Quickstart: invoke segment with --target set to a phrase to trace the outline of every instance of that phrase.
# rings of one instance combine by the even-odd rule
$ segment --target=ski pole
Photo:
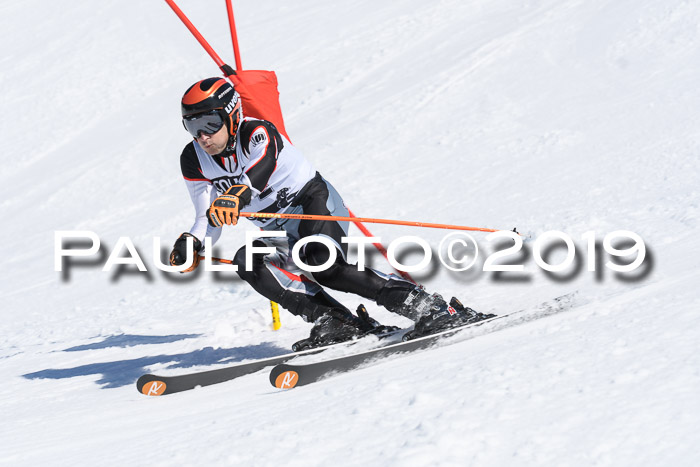
[[[411,226],[429,228],[469,231],[496,232],[501,230],[488,228],[461,226],[446,224],[431,223],[385,219],[373,218],[361,218],[345,216],[337,216],[302,214],[274,213],[257,213],[239,212],[240,217],[255,218],[270,218],[293,219],[309,220],[362,222],[383,224]]]
[[[231,264],[234,264],[232,260],[224,259],[223,258],[211,257],[211,260],[214,261],[221,263],[233,265]],[[206,256],[200,255],[199,254],[199,258],[200,260],[204,260]]]

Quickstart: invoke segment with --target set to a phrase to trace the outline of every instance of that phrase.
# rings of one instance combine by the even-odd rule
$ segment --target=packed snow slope
[[[457,296],[476,309],[502,313],[578,290],[579,305],[565,313],[442,348],[395,359],[285,393],[269,386],[267,370],[227,383],[156,399],[138,394],[133,383],[144,372],[175,374],[283,353],[311,327],[283,310],[281,331],[272,331],[269,303],[230,273],[165,274],[154,268],[153,237],[162,238],[163,259],[176,237],[191,226],[193,211],[179,169],[179,153],[189,139],[179,120],[179,99],[189,84],[220,72],[164,2],[56,2],[32,1],[0,3],[0,58],[2,161],[0,210],[2,243],[0,345],[0,463],[6,465],[561,465],[691,466],[700,464],[700,297],[698,293],[700,116],[700,3],[680,0],[375,1],[234,1],[244,68],[277,71],[286,126],[293,141],[342,194],[357,215],[519,230],[530,235],[525,252],[507,258],[525,265],[525,272],[497,275],[479,270],[491,245],[478,233],[481,255],[474,270],[455,274],[441,266],[415,274],[429,290]],[[647,245],[647,260],[637,272],[619,275],[603,265],[611,258],[602,252],[594,272],[588,271],[585,233],[593,230],[599,243],[616,229],[636,232]],[[541,233],[562,230],[576,241],[580,269],[548,276],[534,263],[532,246]],[[179,2],[220,55],[233,62],[224,2]],[[54,270],[54,231],[93,230],[102,240],[102,253],[58,272]],[[149,270],[100,270],[120,237],[131,238]],[[373,225],[370,230],[385,241],[418,234],[436,248],[447,231]],[[225,232],[216,252],[231,258],[252,226],[245,221]],[[411,324],[370,304],[372,315],[388,324]],[[358,297],[336,294],[351,308],[360,303]],[[372,263],[388,273],[392,269],[377,255]],[[564,250],[555,250],[550,262],[561,261]]]

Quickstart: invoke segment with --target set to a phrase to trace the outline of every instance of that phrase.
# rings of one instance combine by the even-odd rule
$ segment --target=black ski
[[[352,346],[364,341],[359,339],[296,352],[292,352],[273,357],[251,361],[221,368],[180,375],[166,376],[159,376],[151,374],[145,374],[136,381],[137,390],[144,395],[155,396],[165,395],[190,390],[200,386],[206,386],[224,382],[253,373],[268,367],[280,364],[296,357],[314,354],[342,346]],[[398,330],[377,336],[378,339],[387,338],[398,333]]]
[[[316,362],[304,364],[292,364],[280,363],[273,368],[270,374],[270,383],[277,388],[287,389],[313,383],[325,378],[332,374],[346,372],[371,363],[391,355],[405,353],[436,346],[450,341],[443,341],[444,339],[458,334],[466,339],[477,336],[479,332],[471,333],[466,332],[478,328],[485,328],[483,334],[537,319],[571,308],[574,303],[575,292],[555,298],[532,309],[521,310],[497,316],[481,321],[420,338],[383,346],[367,351]]]
[[[243,363],[227,367],[181,375],[167,376],[159,376],[151,374],[145,374],[136,381],[137,390],[143,394],[151,396],[157,396],[175,393],[193,389],[199,386],[206,386],[227,381],[256,372],[266,367],[281,363],[297,356],[297,354],[291,353],[269,358]],[[322,349],[313,349],[319,351]]]

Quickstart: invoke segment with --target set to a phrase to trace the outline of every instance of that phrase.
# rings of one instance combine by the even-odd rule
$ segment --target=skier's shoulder
[[[252,149],[260,145],[265,146],[269,141],[278,140],[282,138],[274,124],[268,121],[264,120],[245,117],[241,122],[239,130],[239,139],[245,152],[250,153]]]
[[[197,158],[196,149],[195,151],[194,143],[194,139],[184,146],[184,147],[181,154],[180,160],[192,158]]]
[[[241,120],[239,132],[243,136],[249,136],[253,134],[258,128],[263,128],[278,135],[278,130],[272,122],[266,120],[249,117],[245,117]]]
[[[201,165],[194,146],[194,141],[191,141],[184,147],[180,157],[180,165],[183,177],[189,180],[201,180],[205,179],[201,170]]]

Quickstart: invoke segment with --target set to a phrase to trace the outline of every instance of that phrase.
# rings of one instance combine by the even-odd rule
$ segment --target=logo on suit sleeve
[[[252,135],[250,140],[250,144],[252,147],[256,147],[261,144],[267,143],[268,139],[268,137],[267,132],[263,129],[261,129],[261,130]]]

